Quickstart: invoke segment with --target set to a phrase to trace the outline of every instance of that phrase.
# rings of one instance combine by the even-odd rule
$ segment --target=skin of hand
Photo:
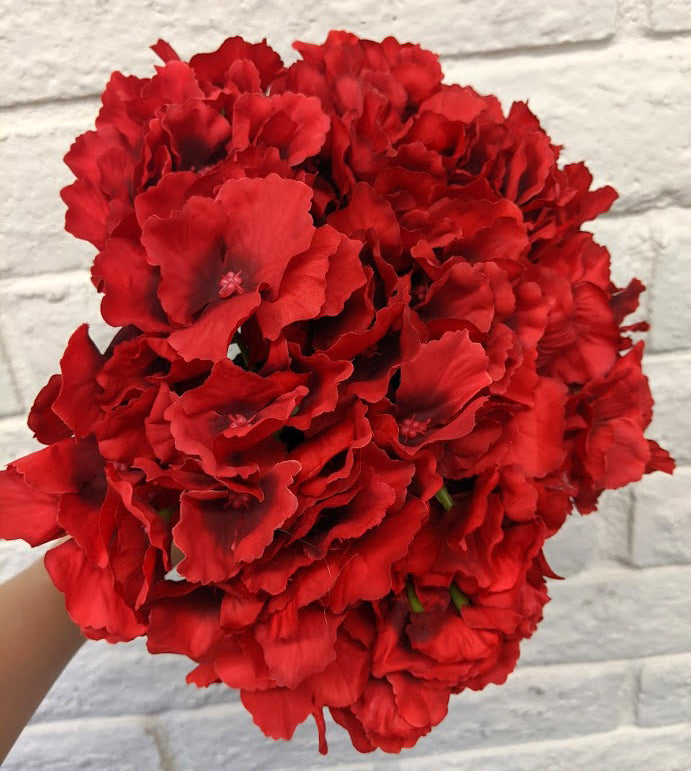
[[[68,615],[63,594],[54,586],[45,568],[42,558],[0,586],[0,765],[19,735],[57,678],[85,640],[79,628]],[[177,564],[184,555],[174,545],[171,554],[173,563]]]
[[[0,586],[0,694],[0,763],[4,759],[20,733],[62,670],[84,642],[84,638],[66,611],[64,597],[53,584],[41,559],[5,583]]]

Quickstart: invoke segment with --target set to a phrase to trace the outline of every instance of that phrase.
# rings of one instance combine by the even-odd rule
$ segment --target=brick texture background
[[[1,2],[0,145],[0,463],[34,448],[24,418],[37,390],[55,369],[70,332],[86,318],[98,343],[111,335],[98,318],[98,297],[87,279],[93,248],[64,234],[59,188],[71,180],[62,158],[74,136],[92,127],[100,93],[111,69],[148,75],[156,57],[146,48],[161,35],[184,55],[214,48],[227,36],[239,33],[256,40],[265,37],[290,61],[293,38],[321,42],[329,28],[346,28],[371,39],[393,34],[440,52],[447,79],[498,95],[507,111],[513,99],[527,100],[554,141],[564,145],[563,162],[586,160],[598,185],[612,184],[621,195],[609,213],[586,225],[612,253],[614,278],[623,283],[636,274],[649,285],[638,317],[652,321],[645,364],[657,405],[650,433],[673,452],[680,466],[674,477],[654,475],[628,489],[606,494],[599,513],[583,518],[574,515],[548,546],[548,558],[567,581],[551,583],[551,601],[539,632],[524,645],[521,663],[506,685],[455,697],[446,721],[407,754],[357,756],[340,730],[331,731],[331,754],[324,760],[316,753],[313,725],[302,726],[289,746],[262,738],[232,692],[224,688],[201,690],[183,684],[188,665],[174,656],[149,656],[140,641],[116,646],[89,641],[71,662],[8,757],[7,770],[218,771],[225,769],[315,769],[435,771],[439,769],[593,771],[603,769],[681,771],[691,767],[691,262],[691,44],[691,4],[686,0],[509,1],[453,0],[244,0],[233,4],[194,0],[100,0]],[[0,541],[0,581],[12,575],[41,551]]]

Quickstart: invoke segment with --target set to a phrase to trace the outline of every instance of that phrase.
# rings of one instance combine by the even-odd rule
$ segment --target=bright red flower
[[[416,357],[404,363],[400,368],[400,383],[394,395],[394,404],[386,405],[373,424],[385,443],[390,442],[393,448],[404,456],[413,455],[416,450],[429,444],[451,440],[469,433],[474,424],[475,414],[483,402],[481,398],[473,399],[492,381],[487,372],[487,358],[481,345],[471,342],[466,331],[447,332],[441,339],[425,343]]]
[[[224,489],[194,490],[182,494],[180,502],[180,518],[172,533],[174,541],[185,555],[178,571],[190,581],[208,584],[225,581],[235,574],[240,563],[253,561],[261,557],[264,550],[274,540],[274,532],[288,520],[298,507],[297,498],[290,492],[289,485],[300,466],[295,461],[284,461],[267,472],[256,487],[229,480]]]
[[[643,433],[651,421],[653,402],[647,379],[641,372],[642,343],[638,343],[625,355],[621,357],[604,377],[591,379],[582,390],[570,399],[567,433],[572,449],[574,464],[574,476],[579,488],[576,502],[583,513],[594,510],[597,498],[602,490],[618,488],[641,478],[643,474],[656,470],[672,471],[673,466],[670,457],[652,441],[644,438]]]
[[[646,322],[623,325],[644,287],[636,278],[622,289],[611,283],[608,251],[580,226],[609,208],[617,194],[610,186],[591,191],[592,177],[583,163],[558,165],[559,152],[525,102],[514,102],[505,114],[497,97],[446,83],[435,54],[389,36],[380,42],[333,30],[322,45],[295,43],[301,58],[287,68],[270,46],[235,37],[185,63],[164,40],[152,46],[163,62],[148,79],[112,74],[94,128],[77,138],[64,159],[77,179],[63,190],[67,230],[98,248],[91,273],[105,321],[119,329],[104,352],[96,347],[83,324],[71,336],[55,374],[38,394],[27,421],[44,448],[0,470],[0,535],[38,545],[67,534],[69,540],[48,552],[45,565],[86,637],[114,642],[146,635],[149,652],[182,654],[196,663],[186,680],[200,687],[219,682],[240,690],[242,702],[268,737],[290,739],[299,723],[313,716],[322,753],[327,751],[324,707],[346,729],[357,750],[397,752],[412,746],[445,717],[450,695],[505,682],[518,660],[520,642],[534,633],[547,600],[545,577],[555,577],[542,555],[544,540],[558,531],[575,502],[582,513],[595,510],[599,494],[656,470],[673,471],[674,461],[644,433],[652,418],[652,398],[641,368],[643,344],[628,335],[646,330]],[[175,550],[183,554],[175,580],[171,572]]]

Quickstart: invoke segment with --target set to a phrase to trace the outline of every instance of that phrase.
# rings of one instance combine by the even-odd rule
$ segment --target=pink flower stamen
[[[427,297],[429,289],[423,285],[418,285],[413,291],[413,298],[420,303],[424,302]]]
[[[232,414],[228,416],[229,420],[229,424],[228,427],[236,429],[241,428],[247,426],[251,422],[252,418],[248,418],[241,414]]]
[[[219,282],[219,289],[218,293],[219,297],[226,298],[234,294],[241,294],[245,291],[242,285],[243,279],[240,271],[235,272],[229,271],[222,276]]]
[[[244,510],[248,509],[252,501],[252,496],[246,493],[233,493],[231,492],[225,504],[225,508],[229,508],[235,510]]]
[[[406,442],[425,433],[431,420],[420,421],[412,417],[406,417],[401,423],[399,431],[400,431],[400,436],[403,442]]]

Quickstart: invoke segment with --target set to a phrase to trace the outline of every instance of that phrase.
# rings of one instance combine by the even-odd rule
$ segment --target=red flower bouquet
[[[217,50],[182,61],[163,40],[152,47],[164,62],[149,79],[112,74],[93,130],[80,136],[64,158],[77,180],[63,190],[67,230],[97,247],[92,273],[106,322],[119,329],[105,353],[96,348],[83,325],[73,333],[55,374],[37,396],[27,422],[46,448],[12,462],[0,475],[0,536],[40,544],[66,534],[71,538],[45,554],[46,567],[86,637],[118,642],[146,635],[149,651],[181,653],[196,662],[187,680],[201,687],[218,681],[240,690],[243,703],[267,736],[287,739],[312,714],[325,752],[324,706],[362,752],[408,748],[444,718],[450,694],[504,681],[542,616],[549,570],[541,549],[575,505],[582,514],[594,511],[601,492],[675,465],[663,449],[644,437],[653,403],[641,366],[643,344],[628,337],[645,324],[622,325],[644,287],[636,279],[622,289],[611,283],[608,251],[580,226],[610,208],[617,194],[610,186],[589,190],[592,178],[583,162],[558,167],[559,152],[525,103],[515,102],[505,116],[496,97],[443,82],[437,56],[414,45],[332,31],[323,45],[294,44],[302,58],[287,68],[269,45],[230,38]],[[172,574],[174,547],[184,556]]]

